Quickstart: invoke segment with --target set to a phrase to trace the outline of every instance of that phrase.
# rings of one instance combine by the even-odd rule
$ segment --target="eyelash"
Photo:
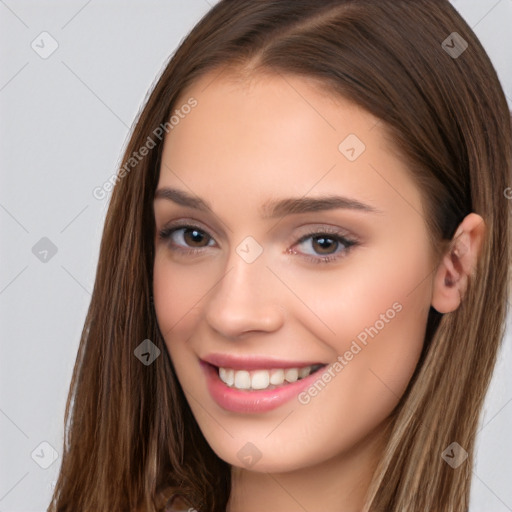
[[[337,243],[343,245],[344,249],[340,253],[336,253],[331,255],[314,257],[314,256],[303,254],[291,248],[286,251],[287,254],[297,254],[301,257],[313,263],[330,263],[346,256],[355,246],[359,245],[358,240],[341,235],[338,231],[326,228],[322,230],[313,230],[301,236],[299,240],[294,243],[293,247],[301,244],[307,240],[325,236]],[[201,252],[208,246],[197,248],[191,248],[185,249],[179,246],[172,246],[170,242],[171,236],[176,232],[182,230],[190,229],[198,231],[210,239],[209,240],[215,240],[204,230],[192,224],[183,224],[165,228],[159,231],[159,238],[163,241],[169,241],[169,245],[171,250],[179,252],[185,255],[196,255]]]
[[[310,255],[301,254],[291,248],[287,250],[287,253],[292,254],[300,254],[301,257],[309,261],[317,264],[320,263],[328,263],[336,261],[348,255],[352,248],[358,245],[358,241],[353,238],[341,235],[339,232],[327,228],[322,230],[312,230],[301,236],[299,240],[294,245],[299,245],[309,239],[319,238],[325,236],[335,242],[344,246],[344,248],[340,252],[324,256],[315,257]]]

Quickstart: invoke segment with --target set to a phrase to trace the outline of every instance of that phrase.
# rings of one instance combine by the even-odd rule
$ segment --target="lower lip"
[[[200,360],[200,364],[206,376],[208,389],[212,397],[219,406],[226,410],[239,413],[260,413],[269,411],[274,409],[289,401],[317,380],[321,374],[322,368],[310,375],[293,383],[290,383],[271,390],[251,391],[245,391],[227,386],[219,377],[217,368]]]

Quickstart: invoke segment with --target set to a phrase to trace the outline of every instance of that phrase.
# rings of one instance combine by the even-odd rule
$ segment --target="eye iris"
[[[318,236],[313,238],[313,243],[316,252],[320,254],[331,254],[336,251],[338,242],[332,238],[324,236]]]
[[[203,233],[196,229],[190,228],[186,228],[183,233],[184,239],[188,245],[193,245],[201,247],[208,245],[208,238]]]

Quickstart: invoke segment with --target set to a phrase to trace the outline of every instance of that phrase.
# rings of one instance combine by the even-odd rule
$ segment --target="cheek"
[[[166,339],[165,333],[184,333],[190,326],[207,296],[213,289],[218,278],[216,271],[211,265],[178,265],[172,260],[162,247],[157,252],[153,269],[153,294],[156,312],[160,329]]]
[[[374,243],[372,248],[362,247],[342,261],[337,270],[328,270],[319,265],[319,271],[280,268],[279,273],[297,298],[288,302],[288,306],[293,305],[293,318],[303,324],[311,332],[341,353],[348,342],[377,322],[378,331],[389,332],[393,329],[398,329],[397,335],[406,325],[409,333],[413,332],[423,340],[422,334],[431,299],[431,284],[428,277],[432,272],[430,256],[426,243],[406,246],[398,240],[390,240],[386,243]],[[396,303],[400,303],[402,311],[397,313],[398,306],[392,307]],[[408,336],[405,332],[396,339],[403,339]]]
[[[185,267],[185,266],[178,267],[162,250],[162,254],[157,254],[155,258],[153,284],[153,292],[155,309],[159,327],[169,350],[176,348],[179,349],[179,343],[171,344],[169,340],[186,340],[197,319],[197,315],[205,298],[215,283],[215,273],[201,265]]]
[[[360,255],[358,262],[350,265],[350,272],[340,272],[340,277],[325,276],[315,280],[315,284],[297,279],[295,283],[297,292],[307,298],[310,309],[318,313],[318,318],[311,314],[296,315],[307,331],[314,332],[316,336],[333,349],[333,360],[337,359],[339,364],[331,366],[331,378],[325,388],[325,399],[332,400],[340,406],[336,408],[342,416],[348,411],[369,427],[377,421],[386,417],[397,403],[405,390],[415,369],[422,350],[431,297],[430,279],[426,279],[431,271],[428,253],[420,247],[403,249],[399,255],[393,250],[386,251],[381,247],[377,255],[370,252]],[[311,415],[322,414],[321,408],[316,409],[324,399],[317,398]]]
[[[179,267],[170,260],[167,254],[156,254],[153,275],[153,288],[154,304],[158,325],[174,367],[178,380],[184,392],[190,391],[196,396],[197,381],[190,369],[195,367],[197,362],[187,341],[191,335],[198,320],[198,313],[203,300],[212,286],[210,277],[200,270],[201,265],[193,271],[188,267]]]

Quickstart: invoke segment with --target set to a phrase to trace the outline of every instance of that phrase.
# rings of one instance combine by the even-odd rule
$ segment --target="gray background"
[[[133,120],[149,88],[180,41],[211,4],[205,0],[169,1],[30,1],[0,0],[0,153],[2,161],[0,180],[0,223],[2,238],[0,257],[0,512],[46,510],[61,460],[50,447],[61,448],[65,400],[81,332],[92,289],[107,201],[94,199],[91,191],[110,177],[118,165]],[[509,480],[512,472],[512,373],[510,369],[512,346],[510,315],[507,336],[487,399],[478,444],[472,495],[472,512],[512,512],[512,487]],[[512,108],[512,0],[453,0],[456,7],[475,30],[495,63]],[[51,49],[52,39],[58,43],[57,51],[44,60],[39,53]],[[44,238],[49,239],[58,252],[53,254]],[[44,30],[52,36],[39,36]]]

